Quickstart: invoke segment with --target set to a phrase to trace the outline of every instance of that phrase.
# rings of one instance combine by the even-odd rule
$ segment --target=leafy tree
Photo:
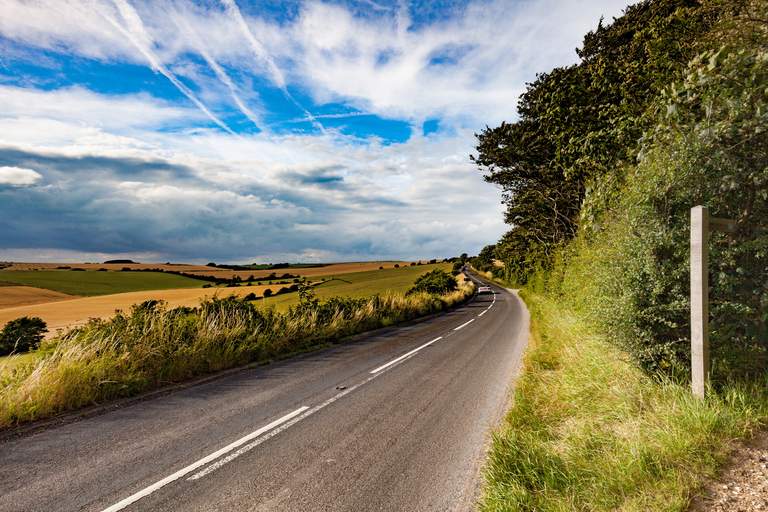
[[[627,167],[612,195],[588,194],[582,210],[595,216],[589,227],[569,250],[564,282],[566,291],[588,306],[593,318],[618,342],[623,343],[645,368],[670,372],[687,371],[690,353],[689,256],[689,223],[691,206],[706,205],[713,216],[736,219],[736,230],[728,234],[712,233],[710,245],[710,345],[714,374],[720,378],[758,373],[768,368],[768,286],[765,280],[768,267],[768,175],[768,4],[752,2],[706,4],[706,9],[722,8],[719,20],[696,47],[702,50],[657,97],[645,115],[648,128],[638,150],[638,165]]]
[[[501,245],[509,244],[516,254],[507,266],[519,282],[525,283],[529,274],[537,269],[551,267],[557,250],[576,236],[581,218],[595,223],[597,211],[582,211],[582,204],[588,195],[611,195],[622,182],[622,169],[635,163],[635,143],[651,120],[642,116],[658,93],[695,53],[699,36],[710,27],[713,15],[694,0],[656,0],[641,2],[626,9],[623,16],[605,27],[600,20],[597,30],[585,35],[583,47],[577,51],[582,60],[578,65],[539,74],[518,101],[518,121],[485,130],[477,136],[477,154],[470,157],[485,172],[484,179],[502,188],[502,202],[506,204],[505,221],[513,226]],[[500,252],[512,252],[501,247]]]
[[[314,289],[311,283],[303,283],[299,285],[298,294],[299,292],[299,308],[304,309],[308,309],[315,308],[319,305],[319,301],[316,297]]]
[[[420,276],[414,281],[414,285],[406,292],[406,295],[422,292],[434,294],[444,294],[456,290],[458,286],[455,278],[450,274],[441,269],[436,269]]]
[[[43,338],[45,332],[47,332],[46,323],[38,317],[34,317],[30,318],[25,316],[8,322],[0,333],[0,355],[7,355],[13,352],[23,352],[35,347]]]

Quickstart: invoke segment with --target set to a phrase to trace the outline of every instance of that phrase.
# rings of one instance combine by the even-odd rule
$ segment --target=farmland
[[[313,282],[322,281],[315,285],[316,296],[320,299],[326,299],[337,295],[354,298],[368,297],[375,294],[402,293],[408,290],[418,276],[438,268],[449,271],[452,264],[444,263],[426,265],[410,266],[395,268],[391,266],[383,269],[367,270],[355,272],[320,275],[313,277]],[[283,310],[298,302],[297,294],[287,294],[264,299],[264,305],[275,306],[279,310]],[[275,292],[280,286],[272,287]],[[326,283],[321,280],[326,278]]]
[[[17,286],[11,283],[9,286],[2,286],[0,293],[0,310],[6,308],[24,306],[42,303],[63,301],[77,298],[77,297],[63,293],[45,289],[27,286]]]
[[[16,281],[41,287],[17,286],[4,287],[0,304],[0,328],[9,321],[24,316],[39,317],[47,323],[49,329],[48,338],[52,337],[57,330],[84,324],[91,318],[111,318],[117,310],[128,311],[132,305],[149,300],[163,300],[172,308],[181,306],[194,307],[202,300],[217,295],[221,297],[233,294],[243,297],[253,292],[259,298],[267,288],[274,294],[283,288],[293,284],[292,280],[274,280],[272,285],[266,283],[228,288],[201,288],[206,282],[175,275],[156,272],[99,272],[94,269],[87,271],[56,270],[49,268],[39,270],[0,270],[3,281]],[[335,295],[357,298],[380,294],[405,292],[419,275],[436,268],[450,269],[450,264],[408,265],[404,263],[397,269],[392,263],[381,269],[385,264],[378,262],[332,264],[328,266],[290,270],[294,275],[307,272],[314,283],[317,297],[322,300]],[[298,302],[297,293],[285,293],[262,299],[254,303],[259,307],[275,307],[282,312]],[[222,271],[231,274],[235,271]]]
[[[126,396],[161,385],[251,362],[269,361],[334,343],[358,332],[396,324],[446,309],[471,297],[475,288],[464,282],[460,289],[439,296],[423,293],[403,295],[417,277],[436,268],[448,270],[451,265],[444,263],[328,274],[312,281],[318,301],[305,301],[300,308],[289,308],[298,302],[298,293],[281,293],[249,303],[224,299],[229,295],[262,297],[268,288],[274,293],[295,284],[292,280],[268,284],[144,291],[75,298],[63,301],[0,309],[0,325],[20,316],[38,316],[46,322],[50,331],[41,351],[0,359],[0,371],[6,379],[5,402],[0,403],[0,428],[119,396]],[[75,276],[101,275],[109,277],[110,272],[68,272]],[[55,337],[55,330],[81,327]],[[168,305],[156,307],[150,300],[164,300]],[[57,389],[55,394],[39,393],[39,389]],[[125,272],[140,277],[155,273]],[[194,309],[173,309],[179,306],[200,306]],[[330,302],[322,301],[332,295],[340,298]],[[30,270],[26,273],[66,272]],[[92,322],[93,318],[103,318],[104,322]]]
[[[52,270],[2,270],[0,274],[3,281],[50,290],[71,295],[86,297],[142,291],[175,289],[182,288],[202,288],[205,282],[177,275],[157,272],[132,272]]]
[[[244,280],[252,275],[257,279],[265,278],[274,272],[277,276],[287,273],[309,278],[331,274],[338,274],[378,269],[381,265],[388,269],[397,264],[402,267],[411,264],[404,262],[386,261],[376,262],[352,262],[332,263],[315,266],[293,265],[288,268],[274,269],[267,268],[260,270],[254,267],[253,270],[237,270],[199,265],[173,264],[169,263],[161,264],[152,264],[134,263],[124,264],[106,263],[102,264],[92,263],[75,264],[71,263],[11,263],[4,269],[0,271],[0,281],[5,280],[6,272],[22,270],[43,271],[57,270],[61,267],[94,271],[102,269],[109,271],[120,271],[124,269],[134,270],[155,270],[167,272],[177,272],[202,276],[230,279],[237,276]]]

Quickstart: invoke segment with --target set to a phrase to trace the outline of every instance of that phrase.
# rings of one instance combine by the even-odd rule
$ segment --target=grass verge
[[[553,300],[522,292],[531,313],[531,336],[523,370],[514,390],[512,407],[502,427],[493,433],[480,511],[564,511],[569,510],[684,511],[700,485],[702,475],[713,476],[716,467],[724,461],[730,440],[750,436],[753,429],[768,420],[768,386],[766,382],[728,385],[702,402],[693,396],[689,387],[649,377],[628,361],[625,355],[602,340],[586,323]]]
[[[205,299],[198,308],[178,308],[167,310],[162,302],[150,301],[132,308],[129,314],[120,313],[110,320],[93,320],[83,327],[70,330],[43,344],[27,361],[7,370],[0,367],[0,429],[105,401],[112,398],[129,396],[174,382],[250,363],[262,363],[338,342],[354,334],[399,323],[444,310],[468,299],[475,289],[464,286],[458,291],[441,296],[424,294],[376,296],[362,299],[335,297],[326,301],[300,305],[281,313],[274,308],[260,308],[234,297]]]

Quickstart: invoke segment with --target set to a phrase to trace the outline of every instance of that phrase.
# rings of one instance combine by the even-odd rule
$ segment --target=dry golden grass
[[[54,291],[27,286],[3,286],[0,295],[0,309],[52,302],[58,302],[66,300],[77,299],[78,297]]]
[[[424,294],[375,296],[365,299],[337,298],[330,302],[308,303],[285,312],[256,308],[242,301],[223,299],[207,300],[194,310],[168,309],[164,307],[138,306],[108,321],[89,322],[86,326],[66,332],[46,343],[25,362],[12,359],[0,364],[0,429],[121,396],[128,396],[159,386],[251,362],[264,362],[315,349],[363,331],[396,324],[443,310],[471,296],[473,288],[464,284],[464,292],[458,291],[446,296]],[[240,292],[248,289],[224,289]]]

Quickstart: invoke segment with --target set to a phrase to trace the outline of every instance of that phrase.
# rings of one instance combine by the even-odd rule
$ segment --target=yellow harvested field
[[[0,288],[0,310],[12,307],[23,306],[58,301],[78,299],[78,297],[58,292],[44,289],[27,286],[4,286]]]
[[[116,309],[128,311],[132,305],[149,300],[165,300],[170,308],[181,306],[197,307],[201,298],[211,296],[216,293],[223,297],[232,294],[243,296],[253,292],[259,297],[269,287],[274,293],[286,284],[263,284],[249,287],[227,288],[193,288],[135,292],[92,297],[78,297],[48,290],[24,286],[0,286],[0,329],[9,321],[24,316],[39,317],[47,323],[49,331],[47,338],[53,337],[56,330],[85,324],[91,318],[108,318],[113,317]],[[252,275],[258,278],[275,273],[278,277],[286,273],[311,279],[320,276],[376,270],[381,266],[387,268],[395,265],[391,262],[345,262],[319,267],[250,271],[236,271],[199,265],[133,264],[15,263],[10,265],[7,270],[55,269],[61,266],[91,270],[102,268],[117,270],[127,267],[134,269],[157,268],[194,274],[215,276],[229,279],[236,275],[245,280]],[[399,262],[400,267],[407,266],[411,262]],[[0,282],[2,279],[2,270],[0,270]]]
[[[262,285],[257,286],[230,288],[201,288],[146,291],[91,297],[80,298],[0,309],[0,329],[9,321],[25,316],[38,317],[45,321],[49,330],[45,338],[51,338],[57,330],[85,324],[91,318],[112,318],[116,309],[128,312],[131,306],[149,300],[165,300],[170,308],[185,306],[193,307],[198,305],[201,298],[210,297],[217,293],[221,297],[237,294],[241,297],[253,292],[260,297],[265,289],[270,288],[274,291],[285,285]],[[0,289],[5,291],[9,286]]]

